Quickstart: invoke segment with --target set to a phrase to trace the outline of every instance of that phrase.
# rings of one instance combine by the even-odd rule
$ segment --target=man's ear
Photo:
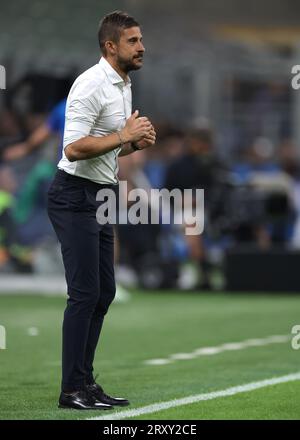
[[[105,44],[106,49],[107,53],[112,54],[110,55],[115,55],[117,50],[117,44],[112,41],[106,41]]]

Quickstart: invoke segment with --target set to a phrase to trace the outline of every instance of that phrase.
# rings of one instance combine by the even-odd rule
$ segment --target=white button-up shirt
[[[63,155],[58,164],[58,168],[63,170],[70,174],[78,176],[103,184],[117,183],[118,163],[117,157],[122,148],[118,147],[111,151],[99,157],[83,160],[71,162],[67,159],[64,150],[69,144],[89,135],[97,137],[105,136],[120,130],[125,126],[126,120],[130,117],[132,110],[131,81],[129,80],[125,83],[121,77],[113,68],[103,56],[99,63],[82,73],[75,81],[69,93],[66,106],[64,138],[63,145]]]

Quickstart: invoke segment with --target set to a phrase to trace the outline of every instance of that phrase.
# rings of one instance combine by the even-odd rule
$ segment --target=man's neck
[[[129,80],[129,78],[126,72],[125,72],[121,69],[120,68],[113,58],[108,57],[104,57],[106,60],[112,67],[120,76],[124,81],[126,84]]]

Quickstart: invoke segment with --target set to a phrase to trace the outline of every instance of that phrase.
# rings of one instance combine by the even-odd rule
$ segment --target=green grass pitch
[[[283,294],[270,295],[232,294],[225,293],[197,294],[181,292],[143,292],[135,291],[128,302],[112,304],[104,323],[101,343],[98,348],[95,364],[95,373],[99,373],[98,381],[108,394],[123,396],[131,401],[130,409],[198,394],[222,390],[235,386],[300,372],[300,350],[293,350],[290,341],[258,347],[251,347],[241,350],[234,350],[187,360],[178,360],[166,365],[147,365],[143,361],[155,358],[165,358],[174,353],[188,353],[198,348],[216,346],[224,343],[241,341],[251,338],[263,338],[273,335],[289,335],[293,326],[300,323],[300,296]],[[7,334],[7,348],[0,351],[0,419],[80,419],[104,415],[104,411],[82,411],[57,409],[57,402],[60,385],[61,325],[66,298],[39,296],[1,295],[0,300],[0,324],[5,326]],[[138,417],[145,420],[160,419],[198,420],[207,419],[300,419],[300,381],[294,381],[226,397],[177,407]],[[30,335],[28,329],[34,327],[38,329],[38,334]]]

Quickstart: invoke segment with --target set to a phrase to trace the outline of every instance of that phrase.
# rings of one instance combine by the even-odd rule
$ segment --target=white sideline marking
[[[154,404],[130,410],[120,411],[116,412],[111,415],[87,418],[87,420],[118,420],[135,417],[160,411],[171,408],[203,401],[215,399],[221,397],[232,396],[240,393],[247,392],[266,387],[292,381],[300,380],[300,372],[296,373],[251,383],[233,387],[227,389],[203,394],[193,395],[187,397]]]
[[[180,353],[172,354],[166,358],[156,359],[152,359],[144,361],[143,363],[149,365],[165,365],[173,362],[179,360],[187,360],[194,359],[201,356],[206,356],[218,354],[225,351],[241,350],[250,347],[260,346],[264,346],[275,343],[283,343],[289,341],[292,337],[289,335],[274,335],[265,338],[255,339],[249,339],[239,342],[225,343],[221,345],[213,347],[205,347],[196,349],[192,352],[188,353]]]

